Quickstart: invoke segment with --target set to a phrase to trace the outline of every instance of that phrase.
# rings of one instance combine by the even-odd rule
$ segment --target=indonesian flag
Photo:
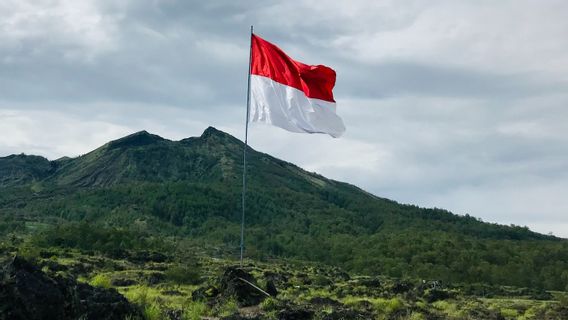
[[[294,60],[276,46],[253,34],[251,41],[251,70],[250,81],[251,99],[249,120],[271,124],[292,132],[309,133],[324,133],[336,138],[341,136],[345,132],[345,127],[341,118],[336,115],[336,105],[332,92],[336,79],[336,72],[328,67],[321,65],[308,65]]]

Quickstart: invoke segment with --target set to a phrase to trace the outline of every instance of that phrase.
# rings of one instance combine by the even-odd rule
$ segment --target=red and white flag
[[[324,133],[336,138],[341,136],[346,131],[342,120],[336,113],[336,105],[332,92],[336,79],[336,74],[334,70],[322,65],[308,65],[294,60],[276,46],[253,34],[251,48],[251,62],[250,89],[251,98],[249,121],[268,123],[292,132],[311,133]]]

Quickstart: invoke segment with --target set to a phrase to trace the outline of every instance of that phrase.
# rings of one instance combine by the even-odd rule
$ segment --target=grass
[[[108,288],[112,287],[110,278],[105,274],[96,274],[89,282],[89,284],[96,287],[100,287],[108,289]]]
[[[217,307],[214,313],[221,317],[225,317],[238,313],[239,309],[236,300],[233,299],[229,299],[223,303],[217,306]]]
[[[189,303],[188,303],[183,312],[183,319],[186,320],[201,320],[203,316],[205,316],[209,314],[209,309],[207,305],[203,302],[197,301],[193,301]]]

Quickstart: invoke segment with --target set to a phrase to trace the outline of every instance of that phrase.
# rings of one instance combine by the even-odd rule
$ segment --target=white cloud
[[[42,50],[51,50],[69,60],[90,61],[99,54],[115,49],[116,45],[113,35],[115,31],[115,17],[105,15],[98,10],[95,0],[82,0],[74,1],[56,0],[8,0],[0,3],[0,52],[4,51],[4,62],[17,61],[23,58],[22,54],[31,58],[37,57],[46,53]],[[44,48],[40,44],[45,44]]]
[[[77,156],[89,152],[112,139],[132,133],[132,129],[128,127],[100,121],[84,119],[60,112],[28,110],[24,111],[13,109],[0,109],[0,150],[3,154],[16,153],[23,153],[41,155],[53,159],[63,156]]]
[[[462,1],[435,1],[426,3],[415,13],[416,6],[410,6],[413,13],[405,15],[406,22],[392,28],[383,28],[379,12],[378,16],[360,15],[366,26],[358,32],[336,39],[336,48],[346,54],[353,55],[369,63],[392,60],[408,60],[422,63],[459,66],[485,71],[510,73],[541,72],[568,80],[565,75],[568,68],[568,58],[564,53],[568,43],[565,33],[568,28],[568,20],[562,18],[568,6],[564,1],[491,1],[466,2]],[[394,2],[382,12],[386,14],[406,7]]]

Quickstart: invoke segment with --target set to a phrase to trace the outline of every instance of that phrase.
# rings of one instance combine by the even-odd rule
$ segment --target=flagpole
[[[246,158],[248,143],[248,129],[250,106],[250,86],[251,76],[252,54],[252,45],[253,27],[251,24],[250,31],[250,39],[249,58],[249,62],[247,86],[246,118],[245,121],[245,136],[243,154],[243,165],[242,188],[242,211],[241,228],[240,251],[240,262],[241,268],[243,264],[244,246],[244,237],[245,215],[245,203],[246,185],[246,181],[247,165]]]

